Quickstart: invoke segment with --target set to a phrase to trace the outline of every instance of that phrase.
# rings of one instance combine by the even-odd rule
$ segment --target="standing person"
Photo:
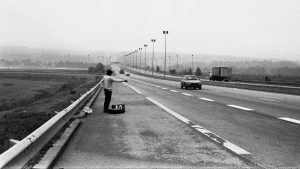
[[[103,85],[104,89],[105,96],[104,107],[104,112],[109,112],[109,106],[111,99],[112,92],[112,88],[113,82],[119,82],[119,83],[123,82],[127,82],[127,80],[116,79],[112,77],[111,78],[112,72],[111,70],[107,70],[107,75],[104,75],[104,76],[100,83]]]

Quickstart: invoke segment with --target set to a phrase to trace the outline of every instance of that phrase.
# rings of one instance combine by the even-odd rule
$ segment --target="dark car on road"
[[[194,88],[194,89],[198,88],[200,90],[202,86],[202,83],[198,77],[194,75],[184,75],[182,80],[181,81],[181,89],[186,88],[184,89],[190,88]]]

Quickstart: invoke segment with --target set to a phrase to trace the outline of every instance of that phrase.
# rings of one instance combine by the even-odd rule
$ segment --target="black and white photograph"
[[[117,169],[130,169],[134,168],[149,169],[228,169],[233,168],[254,169],[300,169],[300,0],[0,0],[0,169]]]

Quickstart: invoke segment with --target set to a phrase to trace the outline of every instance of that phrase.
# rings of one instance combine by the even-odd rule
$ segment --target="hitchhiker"
[[[107,70],[107,75],[104,75],[104,76],[100,83],[101,83],[104,88],[105,97],[104,106],[104,112],[108,113],[109,111],[109,106],[111,99],[112,92],[112,88],[113,82],[119,82],[119,83],[123,82],[127,82],[127,80],[116,79],[112,77],[111,78],[112,72],[111,70]]]

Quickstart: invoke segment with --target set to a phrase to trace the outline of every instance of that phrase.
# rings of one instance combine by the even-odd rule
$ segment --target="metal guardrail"
[[[45,123],[37,129],[22,140],[6,151],[0,155],[0,168],[21,168],[40,151],[53,136],[61,129],[82,106],[97,90],[100,86],[100,83],[96,85],[78,99],[65,109],[60,112]]]

